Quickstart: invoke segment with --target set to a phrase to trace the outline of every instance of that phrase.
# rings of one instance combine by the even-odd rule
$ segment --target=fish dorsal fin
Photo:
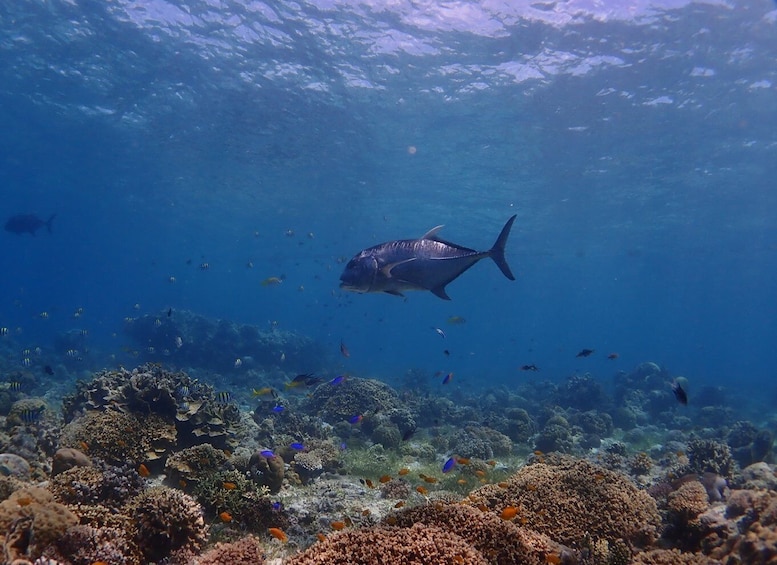
[[[443,225],[439,225],[435,227],[426,232],[425,234],[421,236],[420,240],[426,239],[435,240],[436,238],[437,233],[445,226]]]
[[[445,290],[445,286],[444,284],[437,287],[430,289],[431,292],[440,298],[446,300],[451,300],[449,296],[447,294]]]

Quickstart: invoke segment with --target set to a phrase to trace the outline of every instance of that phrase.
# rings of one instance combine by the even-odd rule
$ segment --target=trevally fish
[[[45,225],[48,232],[52,233],[52,222],[57,214],[53,214],[45,221],[41,220],[36,214],[20,214],[9,217],[4,227],[5,230],[19,235],[25,233],[29,233],[35,237],[36,231]]]
[[[348,263],[340,278],[342,289],[361,293],[382,292],[402,297],[402,291],[415,290],[428,290],[442,299],[451,300],[444,288],[480,260],[489,257],[493,260],[508,279],[515,280],[504,256],[506,242],[516,216],[512,215],[506,222],[491,250],[479,252],[439,238],[437,234],[443,226],[437,226],[418,239],[387,242],[363,250]]]

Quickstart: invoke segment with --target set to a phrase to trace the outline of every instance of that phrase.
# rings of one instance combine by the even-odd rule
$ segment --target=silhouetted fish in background
[[[340,278],[341,288],[361,293],[380,292],[401,296],[403,291],[414,290],[428,290],[442,299],[451,300],[445,291],[446,286],[483,258],[491,257],[508,280],[516,280],[504,257],[505,245],[516,215],[508,219],[491,250],[479,252],[438,238],[437,234],[443,226],[437,226],[418,239],[392,241],[363,250],[348,263]]]
[[[674,394],[677,401],[684,405],[688,405],[688,399],[686,391],[684,390],[679,381],[675,378],[670,384],[672,391]]]
[[[36,214],[19,214],[10,217],[6,222],[4,228],[7,231],[20,235],[25,233],[29,233],[35,237],[36,231],[42,227],[46,226],[48,233],[52,234],[52,223],[57,214],[53,214],[45,221],[41,220]]]

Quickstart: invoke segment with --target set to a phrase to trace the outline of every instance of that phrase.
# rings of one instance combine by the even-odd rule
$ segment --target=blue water
[[[10,328],[3,371],[19,368],[15,349],[41,347],[53,358],[66,355],[57,337],[73,329],[88,329],[84,370],[115,364],[132,344],[124,332],[124,318],[184,309],[209,317],[295,331],[319,340],[332,350],[331,369],[396,381],[409,370],[455,372],[455,385],[469,390],[589,372],[605,380],[644,361],[655,361],[697,386],[711,384],[774,394],[774,352],[777,341],[777,104],[777,11],[773,2],[506,2],[415,3],[190,1],[50,2],[4,2],[0,9],[0,190],[3,213],[57,214],[51,236],[41,229],[35,237],[2,232],[0,326]],[[350,295],[338,289],[342,260],[381,241],[416,237],[443,223],[442,237],[479,250],[488,249],[510,215],[518,214],[506,255],[518,279],[511,283],[486,259],[448,286],[451,303],[427,293],[408,293],[407,300],[385,295]],[[517,370],[530,362],[542,368],[537,375]],[[261,286],[261,280],[285,276],[281,285]],[[339,357],[340,340],[349,346],[351,358]],[[574,357],[581,348],[596,349],[591,358]],[[462,316],[467,323],[450,326],[450,316]]]

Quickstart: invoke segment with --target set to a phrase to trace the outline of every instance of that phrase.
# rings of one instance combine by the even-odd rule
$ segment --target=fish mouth
[[[360,293],[364,293],[366,291],[363,289],[355,286],[351,284],[345,282],[341,282],[339,286],[342,289],[348,291]]]

